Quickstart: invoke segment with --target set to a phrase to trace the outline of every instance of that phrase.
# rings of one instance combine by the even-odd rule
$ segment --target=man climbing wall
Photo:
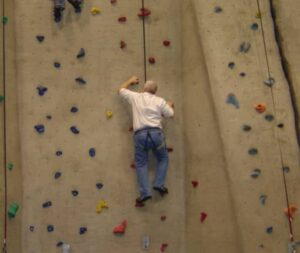
[[[152,198],[148,183],[148,153],[151,149],[157,161],[156,174],[153,189],[163,196],[168,193],[168,189],[164,186],[168,164],[168,154],[165,143],[164,136],[162,132],[162,117],[170,118],[174,116],[174,106],[172,102],[167,102],[163,99],[155,95],[157,91],[157,84],[153,81],[147,81],[144,85],[141,93],[130,91],[129,87],[140,82],[137,77],[133,76],[119,87],[119,95],[123,98],[132,106],[133,118],[134,139],[135,151],[135,162],[140,195],[136,200],[136,205],[142,205],[147,200]]]

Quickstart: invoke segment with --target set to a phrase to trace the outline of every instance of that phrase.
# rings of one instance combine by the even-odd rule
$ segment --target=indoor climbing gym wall
[[[291,0],[288,6],[281,0],[129,0],[83,0],[80,13],[67,1],[55,1],[66,6],[61,17],[54,19],[54,0],[1,0],[0,9],[2,15],[0,55],[0,75],[2,82],[0,89],[0,158],[3,168],[0,174],[0,232],[3,253],[69,253],[118,252],[131,253],[150,252],[196,253],[200,252],[211,253],[221,250],[226,253],[250,253],[255,252],[278,253],[300,253],[299,201],[300,197],[299,138],[299,88],[297,84],[297,46],[300,42],[299,17],[288,14],[299,5]],[[170,162],[166,185],[170,192],[163,198],[153,192],[153,198],[142,206],[134,205],[138,195],[133,150],[131,109],[117,94],[118,86],[132,75],[138,76],[141,82],[132,89],[139,91],[145,80],[156,80],[159,86],[158,95],[175,103],[175,117],[164,121],[163,125]],[[149,178],[153,180],[155,163],[150,155]]]

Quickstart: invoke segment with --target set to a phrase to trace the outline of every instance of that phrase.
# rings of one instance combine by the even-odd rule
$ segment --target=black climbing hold
[[[46,36],[41,35],[37,35],[36,38],[38,42],[42,43],[44,41],[45,37]]]
[[[70,128],[71,132],[75,134],[79,134],[80,132],[77,128],[76,126],[71,126]]]
[[[81,48],[78,53],[77,56],[77,58],[83,58],[85,56],[85,52],[84,48]]]
[[[258,150],[256,148],[252,148],[248,150],[249,155],[254,155],[258,154]]]
[[[281,123],[276,126],[279,128],[283,128],[285,126],[283,125],[285,124]]]
[[[78,108],[74,106],[69,110],[73,113],[74,113],[78,112]]]
[[[48,233],[49,232],[53,232],[54,230],[54,226],[52,225],[48,225],[47,228]]]
[[[47,92],[48,88],[43,86],[39,86],[37,87],[38,95],[41,96],[42,96]]]
[[[91,148],[90,147],[89,152],[90,157],[95,157],[96,153],[96,152],[95,148]]]
[[[242,72],[239,74],[241,77],[245,77],[246,75],[246,73]]]
[[[50,115],[46,115],[46,118],[49,120],[53,119],[52,118],[52,116]]]
[[[58,62],[54,62],[54,67],[56,68],[60,68],[61,66],[62,65]]]
[[[258,30],[258,24],[257,23],[254,23],[251,25],[251,29],[255,31]]]
[[[273,232],[273,227],[268,227],[266,230],[266,231],[268,234],[272,234]]]
[[[239,48],[240,52],[244,53],[247,53],[250,49],[251,48],[251,44],[247,42],[242,42],[240,45],[240,50]]]
[[[236,107],[236,109],[240,108],[239,103],[236,97],[233,93],[229,93],[231,94],[228,94],[226,102],[227,104],[231,104]]]
[[[60,241],[58,243],[57,241],[56,247],[60,247],[63,246],[64,242]]]
[[[269,78],[268,79],[264,81],[264,84],[269,87],[272,87],[275,83],[275,79],[271,77]]]
[[[264,248],[264,245],[262,244],[259,245],[260,248]]]
[[[35,126],[34,125],[35,130],[40,134],[44,133],[45,132],[45,128],[44,125],[40,124]]]
[[[261,173],[261,170],[257,168],[255,169],[251,172],[250,176],[255,179],[259,177]]]
[[[247,125],[243,125],[242,128],[242,130],[246,132],[251,131],[252,127],[251,129],[251,126]]]
[[[61,177],[62,173],[60,172],[56,172],[54,176],[55,179],[57,179]]]
[[[261,195],[259,198],[261,204],[264,205],[265,205],[267,197],[266,195]]]
[[[58,150],[57,152],[56,150],[56,156],[60,156],[64,153],[63,152]]]
[[[72,194],[74,197],[78,196],[79,192],[76,190],[74,190],[73,189]]]
[[[282,168],[284,173],[289,173],[290,169],[288,166],[285,166]]]
[[[52,202],[50,201],[46,201],[48,202],[43,203],[42,207],[43,205],[43,208],[48,208],[52,206]]]
[[[34,232],[35,227],[32,225],[30,227],[29,225],[29,230],[32,232]]]
[[[274,116],[270,114],[266,114],[268,115],[265,115],[265,119],[270,122],[274,120]]]
[[[87,232],[87,228],[85,227],[80,227],[79,232],[81,235],[86,233]]]
[[[232,69],[235,67],[235,63],[233,62],[229,62],[228,65],[229,68]]]
[[[215,14],[216,13],[219,13],[223,11],[223,10],[220,6],[216,6],[214,9]]]
[[[83,78],[79,77],[75,79],[76,82],[81,85],[85,85],[86,83],[86,82]]]
[[[103,184],[101,183],[96,183],[96,188],[98,189],[102,189],[103,188]]]

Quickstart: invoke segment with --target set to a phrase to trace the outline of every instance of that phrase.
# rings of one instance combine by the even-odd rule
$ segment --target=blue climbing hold
[[[45,96],[43,95],[47,92],[48,88],[43,86],[38,86],[37,89],[39,97],[40,96]]]
[[[266,195],[261,195],[259,198],[261,204],[264,205],[265,205],[267,197]]]
[[[57,151],[56,152],[56,156],[62,156],[63,154],[63,152],[59,150]]]
[[[79,192],[77,190],[73,190],[72,193],[73,196],[75,197],[79,195]]]
[[[231,94],[228,94],[226,102],[227,104],[231,104],[237,108],[235,109],[239,109],[240,107],[239,102],[236,97],[233,93],[229,93]]]
[[[258,154],[258,150],[256,148],[252,148],[248,150],[248,154],[250,155],[254,155]]]
[[[71,132],[75,134],[79,134],[80,132],[77,128],[76,126],[71,126],[70,128]]]
[[[251,172],[250,176],[255,179],[259,177],[261,173],[261,170],[257,168],[255,169]]]
[[[271,77],[269,78],[268,79],[264,81],[264,84],[269,87],[272,87],[275,83],[275,79]]]
[[[266,231],[268,234],[272,234],[273,232],[273,227],[268,227],[266,230]]]
[[[81,77],[79,77],[75,79],[76,82],[81,85],[85,85],[86,83],[86,81]]]
[[[100,190],[101,189],[102,189],[104,185],[101,183],[96,183],[96,188]]]
[[[250,49],[251,48],[251,44],[247,42],[242,42],[240,45],[240,50],[239,48],[240,52],[244,53],[247,53]]]
[[[61,66],[62,65],[58,62],[54,62],[54,67],[56,68],[60,68]]]
[[[44,41],[45,37],[46,36],[41,35],[37,35],[36,38],[38,42],[42,43]]]
[[[45,132],[45,128],[44,125],[40,124],[36,125],[34,127],[36,131],[40,134],[41,134]]]
[[[57,171],[54,176],[55,179],[57,179],[61,177],[62,173],[58,171]]]
[[[96,152],[95,148],[91,148],[90,147],[89,152],[90,157],[95,157],[96,153]]]
[[[265,119],[270,122],[274,120],[274,116],[270,114],[266,114],[268,115],[265,115]]]
[[[53,232],[54,230],[54,226],[52,225],[48,225],[47,228],[48,233],[49,232]]]
[[[79,232],[81,235],[86,233],[87,232],[87,228],[85,227],[80,227]]]
[[[78,112],[78,108],[74,106],[69,110],[73,113],[74,113]]]
[[[52,202],[50,201],[46,201],[48,202],[43,203],[42,207],[43,205],[43,208],[48,208],[52,206]]]
[[[257,23],[253,23],[250,27],[251,27],[251,29],[255,31],[258,30],[258,26],[259,27]]]

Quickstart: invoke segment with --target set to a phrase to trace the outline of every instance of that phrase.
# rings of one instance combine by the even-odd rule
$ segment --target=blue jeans
[[[139,184],[140,197],[143,198],[147,196],[151,196],[151,192],[149,188],[148,175],[148,156],[149,150],[152,150],[157,162],[156,167],[156,173],[153,187],[160,187],[164,186],[168,165],[168,153],[166,148],[164,136],[160,129],[147,129],[147,128],[137,132],[134,136],[135,150],[135,163],[137,174],[138,186]]]

